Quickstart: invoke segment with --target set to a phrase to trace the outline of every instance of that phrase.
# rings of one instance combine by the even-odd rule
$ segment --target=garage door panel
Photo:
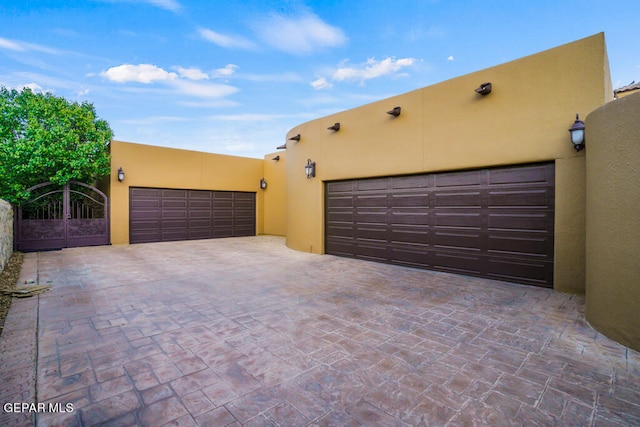
[[[425,226],[429,224],[429,218],[428,211],[424,210],[420,211],[416,211],[404,212],[396,210],[390,214],[392,218],[390,218],[392,226],[399,225],[414,225],[418,226],[423,225]]]
[[[355,198],[350,195],[348,196],[342,196],[344,197],[334,196],[327,199],[327,207],[331,209],[348,208],[353,208],[354,204],[353,199]]]
[[[480,212],[474,213],[468,213],[447,211],[445,212],[435,212],[435,227],[448,227],[471,228],[480,229],[482,225],[482,216]]]
[[[394,177],[391,181],[390,189],[419,189],[421,188],[426,189],[429,185],[429,175],[416,175],[414,176]]]
[[[548,208],[549,192],[545,189],[537,189],[535,190],[505,191],[489,191],[489,205],[491,209],[507,207],[520,208],[524,206],[533,207],[544,209]]]
[[[481,208],[482,202],[482,197],[479,191],[473,192],[449,192],[436,194],[435,199],[435,207],[458,207]]]
[[[436,188],[440,189],[444,189],[448,187],[478,186],[480,186],[482,181],[482,171],[466,171],[464,172],[440,173],[434,175],[434,183]]]
[[[549,259],[549,249],[553,246],[552,237],[533,237],[523,234],[516,234],[512,236],[498,235],[490,235],[488,242],[488,250],[489,254],[502,255],[509,255],[523,257],[535,257],[543,259]]]
[[[407,249],[395,247],[391,249],[391,262],[398,265],[402,265],[421,268],[428,268],[430,265],[428,261],[429,256],[429,252],[423,248],[418,247],[408,248]]]
[[[550,214],[542,212],[543,213],[532,213],[528,214],[524,213],[503,214],[491,213],[488,216],[488,230],[515,230],[528,231],[534,233],[540,232],[543,233],[547,233],[548,228],[548,224],[550,220]]]
[[[139,198],[146,198],[154,200],[158,200],[161,194],[161,189],[141,188],[137,188],[133,187],[135,188],[130,188],[130,193],[132,197]]]
[[[479,233],[470,233],[450,232],[436,231],[432,237],[432,243],[434,247],[444,249],[463,249],[467,251],[480,251],[483,246],[483,236]]]
[[[325,215],[326,253],[386,262],[550,287],[553,283],[554,223],[554,163],[396,177],[354,180],[326,183]]]
[[[388,183],[388,179],[384,178],[385,179],[371,179],[360,181],[355,181],[355,187],[356,191],[363,191],[382,190],[386,190]]]
[[[524,184],[527,186],[538,184],[545,186],[549,181],[549,173],[548,166],[546,163],[545,165],[520,167],[511,167],[489,170],[488,179],[488,183],[490,186],[495,185],[503,185],[514,186],[520,184]]]
[[[401,246],[407,244],[413,244],[428,245],[432,244],[432,238],[427,228],[419,229],[414,228],[404,229],[398,227],[391,230],[389,236],[389,240],[391,241],[393,246]]]
[[[443,252],[435,252],[433,255],[433,268],[438,270],[468,275],[482,275],[483,271],[483,267],[482,256],[478,255]]]
[[[547,263],[535,263],[511,259],[493,259],[488,262],[489,268],[487,276],[499,280],[504,280],[537,285],[543,285],[552,279],[552,271]]]
[[[429,194],[411,193],[404,193],[402,194],[394,194],[390,195],[390,208],[409,208],[414,207],[418,208],[422,207],[429,206]]]
[[[358,243],[357,246],[357,257],[361,259],[383,262],[388,262],[388,257],[387,250],[385,246],[372,245],[368,244]]]
[[[237,236],[255,235],[255,193],[223,191],[160,189],[130,188],[130,242],[135,243]]]

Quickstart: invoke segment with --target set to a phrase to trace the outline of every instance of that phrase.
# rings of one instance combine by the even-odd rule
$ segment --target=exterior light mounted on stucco
[[[337,121],[334,125],[330,126],[327,128],[328,130],[339,131],[340,129],[340,123],[338,122]]]
[[[265,179],[263,177],[260,181],[260,187],[263,191],[264,190],[267,188],[267,183]]]
[[[387,115],[388,114],[392,116],[397,117],[401,114],[401,107],[399,106],[397,106],[392,109],[393,110],[387,111]]]
[[[280,160],[280,156],[278,155],[277,155],[271,159],[275,161],[276,161],[276,162]]]
[[[117,178],[119,182],[123,182],[125,178],[125,173],[122,168],[121,166],[118,170],[117,177]]]
[[[311,159],[307,159],[307,163],[305,166],[305,172],[307,179],[315,178],[316,174],[316,164],[314,161],[313,163]]]
[[[487,83],[482,83],[479,87],[475,89],[475,92],[483,96],[485,96],[491,93],[492,89],[492,84],[489,82],[485,82]]]
[[[571,136],[571,140],[573,144],[576,151],[582,150],[585,146],[585,126],[584,122],[579,119],[579,114],[576,114],[576,118],[574,123],[568,131],[570,132]]]
[[[299,134],[296,135],[291,137],[290,136],[289,140],[296,141],[300,142],[301,135]]]

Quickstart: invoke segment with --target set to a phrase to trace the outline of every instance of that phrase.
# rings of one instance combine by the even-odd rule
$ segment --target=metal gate
[[[24,203],[17,209],[15,249],[24,252],[58,249],[72,247],[103,245],[109,244],[109,206],[107,196],[98,189],[87,184],[75,181],[71,181],[63,186],[48,182],[37,185],[29,189],[32,199]]]

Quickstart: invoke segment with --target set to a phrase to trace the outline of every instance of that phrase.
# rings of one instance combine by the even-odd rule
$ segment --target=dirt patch
[[[14,252],[4,269],[0,274],[0,289],[5,290],[14,289],[20,273],[22,266],[24,255],[19,252]],[[1,336],[4,326],[5,319],[11,305],[12,297],[0,293],[0,334]]]

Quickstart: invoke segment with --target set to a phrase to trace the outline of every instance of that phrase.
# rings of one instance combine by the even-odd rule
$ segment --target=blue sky
[[[0,86],[19,88],[26,86],[42,91],[48,91],[71,100],[93,102],[100,117],[110,122],[116,140],[259,158],[285,142],[285,133],[298,124],[506,62],[604,31],[614,89],[640,79],[640,27],[637,20],[637,1],[572,1],[360,0],[283,1],[261,0],[2,0],[0,7]]]

